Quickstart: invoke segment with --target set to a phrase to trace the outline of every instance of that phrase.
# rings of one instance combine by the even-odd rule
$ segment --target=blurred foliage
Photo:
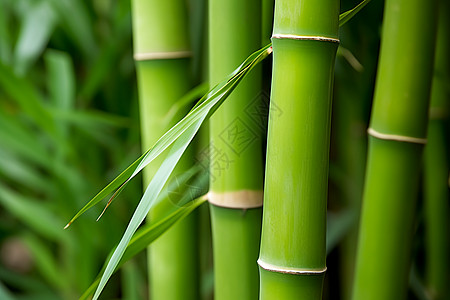
[[[140,196],[139,179],[130,184],[115,204],[99,223],[94,223],[101,207],[86,215],[85,220],[65,231],[63,227],[76,211],[98,191],[99,187],[104,186],[140,154],[136,89],[132,51],[130,2],[126,1],[99,0],[91,1],[69,0],[0,0],[0,299],[77,299],[93,281],[104,260],[119,238]],[[124,294],[134,294],[141,299],[145,291],[145,280],[126,280],[121,283]],[[123,270],[128,276],[141,278],[143,270],[135,264],[130,264]],[[110,299],[112,294],[106,291],[104,297]]]

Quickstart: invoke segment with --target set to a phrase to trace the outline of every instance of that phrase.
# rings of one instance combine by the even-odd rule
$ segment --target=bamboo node
[[[324,42],[338,43],[339,45],[340,41],[341,40],[334,38],[319,36],[304,36],[300,35],[284,34],[273,34],[272,37],[272,39],[285,39],[304,40],[308,40]]]
[[[233,191],[220,193],[211,192],[211,190],[207,195],[208,201],[212,204],[216,206],[228,208],[241,209],[246,209],[262,207],[263,203],[263,191],[259,190],[258,191],[252,190],[241,190],[237,191]]]
[[[193,52],[189,51],[170,51],[168,52],[155,52],[139,53],[135,53],[134,56],[134,60],[138,61],[153,60],[171,59],[184,58],[191,57]]]
[[[420,138],[405,136],[400,135],[388,134],[381,133],[371,128],[370,127],[367,131],[369,135],[379,139],[403,142],[419,144],[426,144],[428,139],[424,138]]]
[[[276,266],[269,264],[265,262],[260,259],[258,259],[257,263],[262,269],[273,272],[280,273],[298,275],[319,275],[323,274],[327,271],[327,267],[325,266],[324,268],[320,269],[316,269],[296,268],[286,267]]]
[[[445,109],[440,108],[436,107],[431,107],[429,111],[429,116],[430,120],[442,120],[447,118],[448,116],[448,111]]]

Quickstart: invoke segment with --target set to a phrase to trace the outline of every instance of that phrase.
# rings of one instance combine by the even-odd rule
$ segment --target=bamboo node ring
[[[325,267],[321,269],[310,269],[294,268],[290,268],[278,266],[275,266],[264,262],[260,259],[258,259],[257,263],[262,269],[273,272],[280,273],[298,275],[319,275],[323,274],[327,271],[327,267]]]
[[[263,203],[263,190],[240,190],[238,191],[234,191],[219,193],[210,191],[207,195],[208,201],[212,204],[216,206],[229,208],[242,209],[246,209],[262,207]]]
[[[429,111],[429,116],[430,120],[440,120],[444,119],[448,117],[448,111],[445,109],[435,107],[431,107]]]
[[[284,34],[273,34],[272,37],[272,39],[285,39],[304,40],[308,40],[325,42],[338,43],[339,45],[340,41],[341,40],[334,38],[319,36],[304,36],[300,35]]]
[[[168,52],[155,52],[139,53],[135,53],[134,56],[134,60],[139,61],[151,60],[166,59],[170,59],[185,58],[193,56],[191,51],[170,51]]]
[[[367,133],[368,131],[368,134],[376,138],[384,140],[388,140],[395,141],[411,143],[420,144],[426,144],[428,139],[424,138],[420,138],[405,136],[400,135],[388,134],[381,133],[371,128],[368,128]]]

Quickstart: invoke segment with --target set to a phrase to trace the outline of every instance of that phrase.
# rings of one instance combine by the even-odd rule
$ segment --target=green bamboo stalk
[[[273,65],[272,86],[269,121],[263,220],[260,257],[258,261],[261,275],[260,294],[261,299],[321,299],[323,281],[326,269],[326,215],[327,185],[332,87],[335,55],[339,41],[338,34],[339,1],[333,0],[312,1],[304,0],[291,0],[289,1],[275,1],[274,29],[272,38],[273,44]]]
[[[397,300],[406,298],[410,265],[411,249],[419,180],[420,163],[426,137],[429,98],[434,51],[436,24],[436,2],[415,0],[386,0],[380,58],[369,132],[369,149],[359,237],[353,294],[353,299],[393,299]]]
[[[262,44],[265,45],[269,43],[273,27],[274,10],[274,6],[275,0],[262,0]]]
[[[450,49],[450,19],[450,3],[446,1],[439,1],[439,13],[434,75],[431,92],[430,119],[428,126],[428,142],[425,148],[424,157],[424,193],[426,252],[426,279],[427,287],[433,299],[439,300],[448,299],[450,291],[448,284],[450,280],[450,274],[449,270],[450,264],[450,225],[449,216],[450,210],[449,203],[448,176],[449,172],[448,159],[448,145],[446,141],[448,134],[449,95],[447,83],[450,69],[450,60],[448,56]]]
[[[258,270],[256,262],[258,256],[262,208],[263,169],[262,142],[263,130],[258,111],[261,107],[261,70],[258,66],[243,80],[230,97],[211,118],[210,127],[211,142],[209,146],[211,162],[211,175],[209,199],[210,203],[213,240],[214,275],[215,287],[215,300],[258,299]],[[220,81],[245,59],[248,55],[259,48],[261,44],[261,4],[259,0],[215,0],[209,2],[209,61],[210,81],[212,85]]]
[[[142,145],[144,150],[150,148],[164,132],[168,130],[172,124],[168,124],[164,118],[174,103],[180,99],[190,88],[190,75],[189,48],[186,7],[184,1],[157,1],[133,0],[133,9],[134,46],[139,92],[142,133]],[[195,214],[177,224],[149,247],[149,259],[150,295],[152,300],[165,299],[199,299],[196,233],[196,225]],[[144,170],[144,183],[148,184],[155,173],[163,157]],[[186,158],[176,169],[174,173],[180,172],[187,167],[188,163]],[[149,214],[149,218],[159,213],[157,208]]]
[[[354,273],[359,221],[362,200],[367,151],[367,134],[366,130],[368,125],[373,94],[373,83],[375,79],[379,46],[379,36],[368,34],[380,26],[381,22],[383,3],[377,2],[375,7],[372,1],[370,10],[360,12],[356,18],[351,21],[351,25],[341,27],[341,43],[350,49],[361,64],[359,69],[355,63],[350,63],[352,58],[347,55],[352,53],[341,48],[343,56],[339,57],[339,48],[335,76],[335,89],[333,103],[332,140],[331,152],[332,152],[340,174],[338,180],[334,180],[330,169],[330,181],[333,182],[338,192],[338,204],[342,205],[342,209],[350,209],[355,212],[356,217],[343,240],[339,244],[339,267],[338,274],[341,299],[351,299]]]

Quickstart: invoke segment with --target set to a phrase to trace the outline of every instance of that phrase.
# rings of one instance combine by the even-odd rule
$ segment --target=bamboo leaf
[[[32,63],[37,59],[44,49],[55,26],[56,20],[56,15],[52,7],[46,2],[41,1],[32,6],[31,9],[27,10],[25,15],[23,24],[15,50],[15,70],[17,74],[24,74]]]
[[[150,244],[176,223],[186,217],[199,206],[208,200],[204,197],[200,197],[192,202],[180,207],[169,215],[161,220],[145,225],[136,232],[128,245],[124,254],[114,271],[115,272],[125,263],[137,254],[143,250]],[[94,292],[100,281],[100,275],[96,279],[80,298],[81,299],[88,299]],[[100,273],[101,274],[106,268],[106,264]]]
[[[48,133],[52,137],[56,140],[59,138],[52,116],[43,104],[43,101],[41,96],[35,88],[29,82],[22,78],[20,78],[7,66],[0,63],[0,84],[4,90],[11,98],[15,102],[19,105],[26,115],[32,119],[37,125]]]
[[[75,102],[75,76],[72,61],[70,57],[67,53],[55,50],[47,50],[44,56],[45,61],[48,74],[47,83],[48,89],[50,93],[52,102],[53,102],[55,107],[63,111],[69,111],[74,108]]]
[[[208,92],[209,85],[210,84],[206,82],[201,84],[200,84],[192,89],[178,101],[173,105],[164,118],[165,122],[166,125],[172,123],[174,118],[184,109],[195,101],[202,97],[204,94]]]
[[[69,227],[77,218],[90,208],[97,204],[104,198],[116,190],[110,201],[120,193],[129,181],[137,175],[140,171],[179,139],[183,136],[191,136],[187,132],[194,126],[199,128],[200,124],[196,124],[200,119],[202,122],[210,116],[216,110],[242,79],[254,66],[271,54],[271,46],[270,44],[250,55],[226,80],[216,86],[196,104],[192,110],[187,115],[160,138],[152,148],[148,150],[138,159],[101,191],[72,218],[65,228]]]
[[[4,1],[0,1],[0,61],[6,64],[9,64],[11,59],[12,45],[11,38],[11,34],[9,29],[10,23],[10,14],[9,12],[10,8],[10,4]]]
[[[361,2],[356,6],[352,9],[340,14],[339,19],[339,25],[340,27],[344,25],[346,23],[371,1],[372,0],[364,0]]]
[[[69,227],[75,220],[85,212],[100,202],[105,197],[113,192],[125,182],[128,180],[133,173],[135,169],[141,162],[145,155],[144,154],[134,162],[102,190],[81,209],[69,222],[64,228],[65,229]],[[112,196],[118,195],[118,191]]]
[[[154,204],[162,189],[184,152],[194,137],[200,126],[206,117],[205,115],[186,130],[186,134],[178,139],[176,140],[167,157],[163,162],[148,186],[132,217],[130,222],[117,247],[107,265],[93,298],[93,300],[97,299],[107,282],[119,263],[132,237],[140,225],[146,217],[150,209]]]
[[[2,282],[0,282],[0,299],[7,300],[14,300],[15,298],[11,292],[6,288]]]
[[[0,203],[9,213],[17,218],[22,222],[43,236],[54,241],[68,241],[69,236],[63,234],[61,230],[57,229],[61,226],[59,219],[38,201],[33,201],[13,191],[3,184],[0,184]]]
[[[3,149],[0,149],[0,174],[5,177],[26,187],[33,190],[43,192],[49,194],[52,187],[49,183],[47,178],[40,173],[38,169],[30,165],[30,163],[24,161],[18,157],[13,153]],[[6,143],[3,143],[4,146]]]
[[[409,286],[412,291],[418,300],[429,300],[436,299],[427,289],[423,283],[422,283],[417,270],[417,267],[413,264],[409,273]]]
[[[354,209],[349,209],[338,213],[332,213],[328,212],[327,219],[326,249],[327,255],[330,253],[347,234],[357,220],[358,213]]]
[[[96,53],[96,49],[97,47],[92,28],[94,27],[88,11],[83,1],[75,0],[47,0],[61,17],[60,18],[60,22],[62,27],[67,34],[75,43],[85,56],[89,57]]]
[[[352,68],[358,72],[362,72],[364,69],[364,67],[362,65],[354,55],[351,51],[346,48],[345,48],[340,45],[338,48],[337,53],[337,55],[343,57],[352,67]]]
[[[43,278],[51,285],[56,289],[60,290],[68,288],[69,284],[68,278],[60,275],[62,273],[58,264],[58,262],[55,258],[54,254],[50,251],[46,244],[37,237],[31,234],[27,233],[22,236],[21,239],[30,251],[33,257],[37,270],[41,273]]]

